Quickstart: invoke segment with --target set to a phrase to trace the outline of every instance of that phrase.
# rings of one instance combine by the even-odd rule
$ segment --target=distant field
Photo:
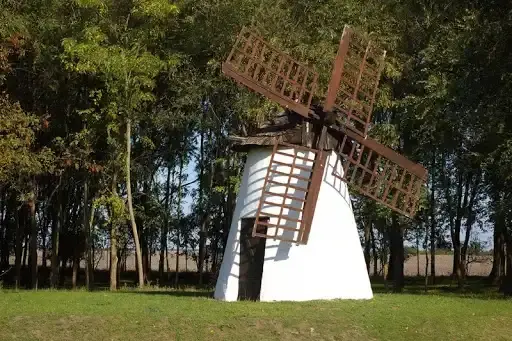
[[[383,340],[389,341],[412,340],[416,341],[437,340],[464,341],[479,340],[512,340],[512,301],[499,299],[497,295],[491,292],[461,296],[456,294],[445,293],[441,290],[425,294],[391,294],[379,293],[371,301],[340,301],[293,303],[219,302],[203,296],[209,293],[186,291],[135,291],[115,293],[100,291],[90,293],[82,291],[41,291],[35,292],[0,291],[0,340],[178,340],[183,341],[214,340],[336,340],[359,341]]]
[[[469,276],[485,276],[489,274],[492,268],[492,257],[488,256],[480,257],[478,261],[469,265]],[[448,276],[452,273],[453,255],[436,255],[436,276]],[[412,256],[404,263],[404,272],[405,276],[416,276],[418,272],[417,260],[416,256]],[[190,257],[180,256],[179,263],[180,271],[197,271],[197,267],[195,261]],[[109,258],[108,252],[97,253],[96,266],[96,270],[108,270]],[[135,270],[135,257],[131,254],[127,259],[127,271]],[[420,255],[419,260],[419,265],[420,275],[424,277],[425,271],[425,255]],[[169,267],[174,271],[176,264],[176,255],[169,252]],[[156,271],[159,263],[159,255],[155,255],[151,257],[151,268]],[[14,258],[11,258],[11,264],[14,264]],[[86,266],[82,260],[82,269]],[[373,275],[373,264],[370,271]],[[39,260],[42,259],[40,255]],[[430,264],[429,269],[430,272]]]
[[[492,256],[484,256],[477,259],[479,260],[469,264],[468,269],[469,269],[468,274],[471,276],[488,276],[492,268]],[[453,262],[453,255],[436,255],[436,276],[448,276],[452,274]],[[418,273],[417,256],[412,256],[404,263],[404,272],[405,276],[416,276]],[[425,276],[425,255],[420,255],[419,260],[419,272],[420,276]],[[429,274],[430,272],[430,259],[429,261]]]

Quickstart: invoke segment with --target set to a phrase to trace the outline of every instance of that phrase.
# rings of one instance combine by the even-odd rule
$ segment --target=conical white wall
[[[373,295],[366,267],[363,253],[346,184],[332,175],[336,162],[336,156],[334,151],[327,160],[308,243],[303,245],[266,238],[265,255],[260,296],[260,301],[298,301],[328,299],[371,299]],[[238,280],[240,257],[240,233],[241,219],[247,217],[255,217],[272,151],[272,148],[261,148],[251,150],[248,154],[241,185],[238,196],[224,256],[216,286],[214,297],[219,300],[236,301],[238,296]],[[273,192],[284,191],[284,188],[272,188]],[[283,167],[280,171],[289,173],[289,168]],[[343,173],[339,162],[337,172]],[[283,183],[288,178],[276,180]],[[282,198],[276,198],[275,202],[280,202]]]

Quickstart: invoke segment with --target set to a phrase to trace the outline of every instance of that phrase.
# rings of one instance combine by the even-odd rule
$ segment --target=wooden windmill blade
[[[349,26],[345,26],[340,42],[336,58],[333,64],[332,74],[325,100],[324,107],[325,112],[334,110],[339,113],[338,122],[366,138],[371,118],[377,90],[383,68],[386,51],[377,46],[375,42],[364,37]]]
[[[289,55],[273,47],[260,36],[256,31],[243,27],[228,57],[222,66],[223,73],[256,92],[283,106],[305,117],[309,116],[312,99],[317,87],[318,74],[313,70],[295,60]]]
[[[256,221],[252,235],[256,236],[291,242],[299,244],[307,244],[321,181],[325,166],[327,155],[326,151],[276,141],[270,158],[270,162],[266,172],[262,193],[256,213]],[[260,221],[262,217],[270,218],[267,222]],[[259,226],[266,226],[265,230],[259,230]]]
[[[421,186],[426,181],[427,173],[426,169],[367,136],[377,89],[383,68],[386,51],[378,47],[376,43],[363,37],[349,26],[345,26],[339,45],[338,51],[333,67],[331,79],[325,101],[324,110],[338,113],[337,122],[342,128],[337,152],[343,166],[343,174],[338,174],[335,167],[332,174],[348,183],[351,188],[364,195],[407,217],[413,217],[417,211]]]
[[[417,211],[421,194],[421,188],[427,179],[427,170],[419,164],[413,162],[389,148],[368,137],[364,138],[348,129],[341,129],[344,135],[336,149],[338,160],[342,162],[343,173],[339,174],[334,166],[333,175],[349,184],[351,188],[362,194],[407,217],[413,218]]]

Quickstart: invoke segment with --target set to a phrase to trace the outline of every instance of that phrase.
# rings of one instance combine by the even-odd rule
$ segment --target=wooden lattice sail
[[[352,189],[363,195],[368,197],[405,216],[411,218],[416,214],[421,193],[421,188],[427,178],[427,171],[421,166],[411,161],[387,147],[370,138],[364,138],[346,129],[345,135],[336,149],[342,165],[343,174],[337,173],[335,167],[333,174],[340,179],[348,183]]]
[[[379,81],[384,65],[386,51],[381,49],[373,41],[366,39],[348,26],[345,26],[340,42],[337,55],[334,64],[331,79],[325,101],[324,110],[328,111],[335,110],[339,113],[339,122],[364,137],[367,135]]]

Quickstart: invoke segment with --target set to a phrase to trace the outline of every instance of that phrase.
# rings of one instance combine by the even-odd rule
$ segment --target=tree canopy
[[[369,134],[429,169],[429,177],[418,216],[411,222],[368,200],[354,196],[356,214],[368,263],[390,264],[388,277],[401,288],[404,241],[412,241],[431,252],[431,275],[435,278],[435,248],[449,246],[454,254],[453,274],[463,286],[473,237],[483,232],[492,234],[493,268],[489,278],[512,292],[512,217],[508,208],[512,202],[512,121],[510,117],[512,77],[511,43],[512,31],[512,4],[508,1],[391,1],[227,0],[223,1],[111,0],[50,0],[22,1],[4,0],[0,2],[0,255],[2,267],[9,267],[9,256],[15,255],[15,283],[21,284],[24,254],[30,253],[31,286],[37,285],[37,250],[43,250],[42,264],[52,263],[48,285],[62,285],[59,269],[69,261],[77,272],[82,258],[93,269],[97,250],[110,249],[111,288],[116,289],[125,255],[137,248],[139,283],[168,279],[167,250],[185,252],[199,264],[200,282],[204,272],[215,273],[220,263],[243,167],[244,154],[231,152],[227,136],[244,134],[250,126],[277,111],[276,105],[224,78],[220,69],[242,25],[253,25],[268,41],[319,71],[321,89],[326,89],[339,39],[346,23],[374,37],[388,52]],[[151,275],[151,254],[160,253],[159,276]],[[93,270],[86,275],[92,284]],[[30,243],[30,252],[22,250]]]

